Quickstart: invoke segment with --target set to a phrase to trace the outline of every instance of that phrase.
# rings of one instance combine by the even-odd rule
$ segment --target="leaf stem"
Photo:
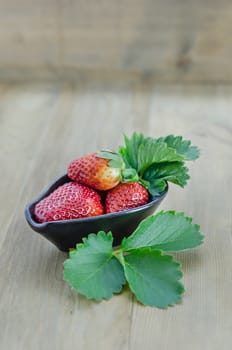
[[[118,249],[113,252],[113,256],[115,256],[120,263],[124,266],[125,264],[123,253],[122,249],[118,248],[120,249]]]

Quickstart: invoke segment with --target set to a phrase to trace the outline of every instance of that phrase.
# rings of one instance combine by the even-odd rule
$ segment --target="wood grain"
[[[14,350],[32,349],[37,350],[101,349],[124,350],[183,349],[230,350],[232,341],[232,300],[231,295],[232,285],[231,196],[232,88],[228,86],[169,86],[121,81],[93,81],[84,80],[75,84],[32,84],[0,85],[0,160],[2,169],[0,207],[1,232],[0,239],[0,348]],[[108,301],[98,302],[88,301],[70,289],[62,279],[62,264],[67,255],[57,250],[53,245],[31,230],[25,221],[23,213],[25,205],[41,192],[49,182],[64,172],[70,159],[101,147],[115,147],[122,142],[122,133],[129,134],[135,130],[151,135],[181,134],[190,139],[201,148],[202,157],[191,165],[191,180],[184,190],[171,186],[168,196],[160,209],[173,209],[184,212],[200,224],[206,237],[204,245],[197,249],[177,255],[183,266],[186,291],[182,303],[166,310],[144,307],[137,302],[128,289]]]
[[[232,81],[231,61],[232,49],[232,3],[228,0],[207,0],[203,2],[199,0],[185,2],[181,0],[172,1],[130,0],[111,1],[105,0],[96,1],[50,0],[31,1],[25,0],[18,2],[11,0],[2,0],[0,16],[0,44],[2,49],[0,56],[0,79],[14,79],[45,78],[50,79],[64,78],[73,80],[83,71],[96,74],[100,71],[99,75],[113,71],[116,76],[120,74],[137,75],[163,81],[175,81],[179,80],[188,81]]]

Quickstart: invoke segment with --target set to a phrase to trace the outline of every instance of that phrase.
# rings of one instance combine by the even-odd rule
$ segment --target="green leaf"
[[[118,161],[114,160],[110,160],[108,164],[110,167],[115,168],[119,168],[120,170],[121,166],[121,163]]]
[[[189,179],[188,170],[184,165],[183,161],[197,159],[199,156],[199,149],[195,146],[191,146],[191,142],[188,140],[183,140],[182,136],[176,136],[170,135],[156,139],[151,137],[145,137],[141,134],[133,133],[130,139],[125,135],[125,146],[119,148],[119,153],[124,162],[125,168],[136,169],[139,180],[135,180],[134,176],[132,181],[144,181],[149,184],[146,187],[152,195],[158,195],[166,189],[167,185],[167,181],[169,181],[184,187]],[[124,181],[127,181],[126,176]],[[174,163],[169,165],[168,163]]]
[[[125,276],[121,264],[113,255],[112,243],[113,241],[112,233],[110,232],[107,234],[101,230],[97,235],[91,234],[86,238],[83,239],[83,244],[78,244],[77,249],[72,251],[69,258],[64,263],[64,279],[74,288],[80,293],[91,299],[107,299],[111,298],[113,293],[117,293],[121,291],[123,284],[125,284]]]
[[[148,138],[144,143],[140,145],[138,152],[138,172],[142,178],[145,172],[151,165],[159,163],[168,162],[173,162],[182,161],[184,157],[176,153],[175,149],[171,148],[169,148],[165,142],[158,141]]]
[[[141,134],[133,133],[130,139],[126,135],[124,139],[125,143],[125,146],[119,148],[119,152],[127,168],[133,168],[140,172],[140,176],[142,176],[144,172],[148,167],[154,163],[168,162],[172,162],[197,159],[199,156],[199,149],[195,146],[191,146],[191,141],[187,140],[183,140],[182,136],[177,136],[169,135],[166,137],[161,137],[157,139],[150,137],[145,137]]]
[[[174,148],[178,154],[183,155],[185,160],[194,160],[198,158],[200,154],[200,153],[199,149],[195,146],[191,146],[191,141],[187,140],[183,140],[182,136],[180,136],[168,135],[168,136],[157,139],[158,141],[165,142],[168,146],[169,147]]]
[[[193,248],[201,244],[203,240],[203,235],[201,234],[199,225],[192,224],[192,219],[188,217],[185,217],[183,213],[176,213],[173,211],[162,211],[157,214],[150,216],[142,221],[132,235],[128,238],[124,238],[121,245],[123,250],[126,251],[144,247],[152,247],[156,249],[161,249],[165,251],[178,251]]]
[[[151,182],[148,181],[147,183],[148,183],[146,187],[149,193],[153,196],[158,196],[162,195],[162,194],[167,188],[167,182],[161,179],[158,179]]]
[[[97,154],[97,157],[111,160],[116,160],[116,161],[120,160],[120,156],[116,153],[112,151],[108,150],[101,150],[103,151],[99,151]]]
[[[166,189],[167,185],[167,181],[171,182],[180,186],[183,187],[187,184],[187,181],[190,177],[188,173],[188,168],[184,166],[184,162],[170,162],[172,163],[164,162],[166,163],[154,164],[149,167],[144,174],[143,179],[149,182],[148,191],[153,195],[158,194]]]
[[[132,168],[127,168],[122,171],[122,182],[137,182],[139,181],[139,177],[136,170]]]
[[[97,154],[98,157],[101,158],[110,160],[108,164],[112,167],[115,168],[122,168],[124,164],[123,165],[123,161],[120,155],[119,154],[112,151],[106,151],[102,150],[104,151],[99,151]]]
[[[143,135],[141,134],[133,133],[130,139],[126,136],[124,138],[125,146],[119,148],[119,153],[122,157],[125,164],[127,168],[133,168],[137,170],[138,170],[138,151],[141,144],[143,144],[143,143],[145,139]]]
[[[145,180],[152,181],[160,180],[165,181],[169,181],[179,185],[182,187],[186,186],[187,181],[190,177],[188,173],[188,168],[184,166],[184,162],[170,162],[172,163],[164,162],[166,163],[154,164],[148,168],[143,177]]]
[[[124,271],[130,287],[136,297],[142,304],[161,308],[165,308],[181,301],[181,295],[184,291],[184,286],[178,281],[182,277],[182,273],[179,268],[180,264],[172,259],[174,257],[167,255],[162,255],[160,251],[149,248],[142,248],[131,251],[128,255],[124,255]]]

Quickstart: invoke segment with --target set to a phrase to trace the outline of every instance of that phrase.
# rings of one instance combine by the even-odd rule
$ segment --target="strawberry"
[[[83,218],[87,217],[100,215],[104,213],[103,205],[102,204],[100,195],[92,189],[89,188],[83,185],[72,182],[69,182],[59,187],[47,197],[46,197],[36,204],[34,213],[37,221],[41,223],[49,221],[65,220],[72,219]]]
[[[70,179],[77,182],[88,186],[94,189],[103,191],[108,190],[116,186],[120,182],[121,178],[121,172],[120,167],[113,167],[109,164],[114,157],[118,157],[117,155],[109,152],[104,152],[109,158],[98,157],[96,153],[92,153],[75,160],[74,160],[69,164],[67,173]]]
[[[107,193],[106,198],[106,213],[110,213],[122,211],[134,208],[143,205],[147,203],[149,199],[149,195],[145,187],[140,184],[135,182],[131,183],[121,183]]]

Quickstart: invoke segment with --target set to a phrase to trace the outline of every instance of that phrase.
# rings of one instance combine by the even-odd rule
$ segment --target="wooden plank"
[[[228,0],[208,0],[203,3],[199,0],[184,2],[180,0],[173,1],[125,0],[118,2],[103,0],[97,2],[93,1],[66,1],[44,0],[39,2],[24,0],[18,3],[13,0],[3,0],[0,15],[0,44],[2,49],[0,56],[0,79],[18,79],[46,77],[50,79],[61,78],[74,79],[82,72],[111,71],[123,74],[136,74],[160,81],[232,81],[230,58],[232,53],[232,3]]]
[[[32,91],[30,83],[22,88],[22,86],[16,86],[2,85],[0,95],[1,114],[0,119],[0,149],[1,147],[0,159],[3,179],[5,180],[0,182],[0,190],[2,199],[7,198],[0,212],[0,220],[3,226],[8,224],[15,212],[15,206],[22,192],[22,185],[26,179],[39,149],[43,141],[44,133],[53,121],[51,117],[55,115],[56,111],[56,95],[59,88],[49,84],[38,87],[36,91]],[[0,237],[0,242],[4,240],[6,232],[4,228]],[[43,132],[38,135],[38,130],[43,128]],[[25,133],[29,133],[30,137],[25,137]]]
[[[57,13],[56,0],[51,0],[47,1],[43,0],[39,1],[34,1],[23,0],[19,3],[11,0],[9,1],[1,1],[0,24],[0,44],[1,48],[0,59],[0,65],[3,78],[4,76],[4,69],[9,69],[9,74],[11,68],[17,67],[18,70],[25,67],[34,69],[37,67],[45,67],[50,66],[50,69],[56,66],[59,60],[59,50],[58,43],[59,41],[57,27]]]
[[[99,344],[109,344],[109,348],[114,342],[121,349],[127,349],[119,345],[126,340],[117,341],[129,325],[129,318],[124,319],[125,312],[130,314],[131,300],[131,294],[127,291],[122,298],[116,297],[109,302],[99,303],[90,302],[72,292],[68,286],[62,281],[62,263],[67,254],[58,252],[53,246],[31,231],[22,216],[22,211],[25,204],[39,193],[51,180],[64,172],[70,157],[74,157],[85,151],[96,149],[97,144],[104,144],[110,138],[112,143],[116,143],[118,135],[112,132],[113,125],[105,123],[109,113],[116,114],[118,123],[122,123],[128,108],[129,98],[125,97],[124,104],[119,95],[105,91],[97,97],[95,88],[89,89],[82,86],[82,92],[75,91],[70,87],[65,88],[61,91],[55,87],[56,95],[52,98],[55,108],[51,111],[47,102],[47,108],[44,112],[44,106],[31,104],[30,115],[40,113],[40,125],[37,125],[37,134],[41,136],[38,148],[34,155],[28,168],[27,159],[21,158],[20,174],[28,170],[25,178],[16,179],[17,187],[20,183],[20,199],[17,193],[13,197],[16,203],[14,210],[14,216],[3,235],[1,247],[0,270],[2,293],[1,292],[0,313],[5,316],[0,319],[0,329],[1,347],[21,350],[27,347],[44,349],[47,347],[59,349],[76,346],[83,348],[94,347],[97,335]],[[16,160],[19,154],[23,153],[23,146],[19,141],[23,136],[32,147],[36,136],[30,132],[30,126],[25,122],[17,137],[11,140],[11,144],[14,150],[18,146],[18,153],[9,154]],[[18,97],[24,107],[23,112],[27,108],[30,95],[23,85]],[[4,184],[7,188],[10,181],[17,176],[9,170]],[[67,326],[70,332],[70,336],[55,337],[55,333],[64,335],[62,328]],[[108,134],[108,139],[104,140],[104,132],[98,135],[98,123],[104,126],[105,133]],[[97,130],[93,130],[94,137],[89,138],[90,125],[94,121]],[[40,89],[29,86],[35,96],[40,95]],[[113,340],[110,331],[111,327],[115,329],[115,334]],[[51,93],[45,90],[49,102]],[[11,274],[10,285],[5,282]],[[20,109],[14,120],[19,120]],[[100,325],[98,318],[102,314]],[[68,324],[63,324],[63,317]],[[8,164],[8,158],[3,164]],[[88,333],[94,335],[89,338]],[[65,298],[61,297],[64,292]],[[100,328],[96,329],[97,323]],[[62,300],[60,305],[60,296]]]
[[[231,205],[228,200],[228,195],[231,191],[230,178],[232,174],[231,157],[231,131],[232,121],[230,115],[232,106],[231,101],[231,87],[224,89],[217,88],[213,89],[173,87],[155,87],[149,110],[149,128],[156,134],[178,133],[190,138],[201,147],[201,158],[195,163],[191,165],[191,179],[187,187],[183,190],[171,186],[171,190],[167,199],[162,205],[163,209],[173,209],[184,212],[194,218],[194,222],[201,224],[202,230],[206,235],[205,244],[196,250],[175,255],[183,264],[186,291],[182,305],[165,311],[152,309],[148,310],[136,303],[133,304],[133,312],[131,332],[131,349],[153,349],[158,347],[164,349],[188,349],[192,350],[200,348],[217,350],[221,348],[229,350],[231,346],[232,336],[231,337],[232,320],[231,316],[232,304],[230,294],[232,279],[230,266],[231,254]]]
[[[149,350],[156,348],[167,349],[181,349],[229,350],[231,346],[232,309],[231,292],[232,285],[231,270],[231,181],[232,169],[231,165],[232,87],[169,86],[120,82],[82,80],[79,84],[55,84],[0,86],[1,125],[0,136],[2,154],[1,165],[5,172],[0,185],[1,224],[0,255],[0,349],[23,350],[29,348],[36,350],[52,348],[59,350],[84,349],[89,350],[98,349],[138,350],[142,348]],[[116,147],[122,140],[122,132],[129,134],[134,130],[158,136],[170,133],[181,134],[190,139],[202,149],[202,157],[191,166],[191,179],[185,190],[171,186],[170,191],[160,209],[172,209],[183,211],[201,225],[206,236],[205,245],[195,250],[176,255],[183,265],[186,291],[183,301],[180,305],[164,310],[141,306],[127,289],[110,300],[98,303],[87,300],[71,290],[62,279],[62,263],[68,254],[60,252],[50,243],[32,231],[25,222],[23,211],[25,204],[36,196],[51,181],[64,172],[70,159],[101,147]]]

